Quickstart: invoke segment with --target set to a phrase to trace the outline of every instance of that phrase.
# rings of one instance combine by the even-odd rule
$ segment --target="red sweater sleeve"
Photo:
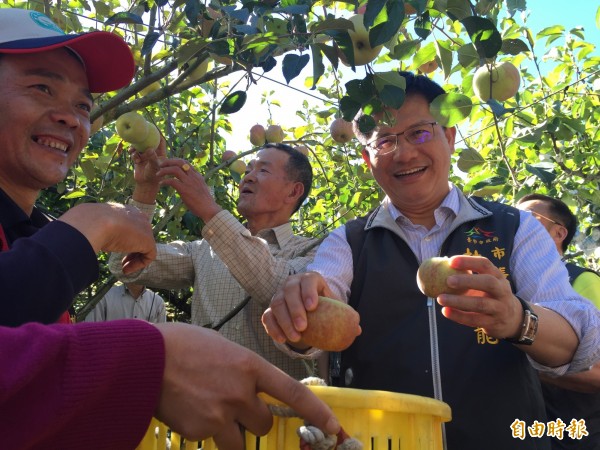
[[[135,448],[145,433],[158,402],[164,369],[164,345],[161,334],[153,325],[137,320],[121,320],[101,323],[83,323],[72,325],[44,325],[33,323],[16,328],[0,327],[0,431],[4,448],[18,449],[59,448],[63,450],[88,448],[118,450]]]

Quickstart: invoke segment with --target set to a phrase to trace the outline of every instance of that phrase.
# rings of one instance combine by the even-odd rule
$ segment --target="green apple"
[[[157,80],[149,85],[140,90],[139,95],[143,97],[144,96],[149,94],[160,89],[161,85]]]
[[[139,152],[143,152],[149,149],[156,149],[160,142],[160,133],[156,126],[148,121],[141,115],[133,111],[121,115],[116,121],[116,130],[119,136],[125,141],[129,143]]]
[[[435,59],[421,65],[418,69],[421,73],[426,74],[432,73],[434,71],[439,67],[437,62]]]
[[[351,121],[350,123],[341,118],[337,118],[330,124],[330,133],[333,140],[339,143],[346,143],[350,141],[354,136],[354,134]]]
[[[303,343],[326,351],[341,351],[350,346],[356,337],[362,332],[359,324],[360,318],[359,313],[350,306],[343,302],[326,297],[320,296],[316,309],[312,311],[307,311],[307,327],[301,334],[301,339]]]
[[[457,294],[463,293],[464,291],[451,288],[447,284],[447,278],[452,275],[465,274],[469,274],[469,271],[455,269],[450,266],[451,259],[447,257],[432,257],[422,262],[417,273],[417,283],[420,290],[429,297],[436,298],[442,293]]]
[[[186,80],[189,83],[198,81],[199,80],[207,73],[209,66],[210,59],[206,58],[189,74]]]
[[[354,55],[354,61],[356,66],[364,65],[373,61],[380,54],[383,44],[372,48],[369,41],[369,31],[365,28],[363,20],[365,16],[362,14],[354,14],[349,20],[354,24],[354,30],[349,29],[348,32],[353,43]],[[343,52],[340,49],[339,56],[343,64],[350,66]]]
[[[266,128],[265,134],[266,142],[271,143],[279,143],[283,141],[284,137],[284,133],[282,128],[278,125],[271,125]]]
[[[244,175],[245,172],[247,167],[244,161],[238,159],[234,161],[233,161],[229,167],[231,171],[236,173],[240,175]]]
[[[476,96],[481,100],[485,102],[491,98],[501,102],[507,100],[515,95],[518,91],[520,84],[520,74],[518,69],[510,62],[503,62],[494,66],[485,65],[478,68],[473,78],[473,88]]]
[[[256,124],[251,127],[250,132],[250,141],[253,146],[258,147],[263,146],[266,142],[266,131],[264,127],[260,124]]]

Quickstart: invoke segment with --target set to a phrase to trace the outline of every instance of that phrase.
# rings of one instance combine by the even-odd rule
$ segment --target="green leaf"
[[[472,16],[462,19],[461,22],[465,27],[480,56],[484,58],[494,58],[502,48],[502,39],[500,34],[493,23],[488,19],[476,16]]]
[[[530,50],[526,43],[520,39],[504,39],[502,43],[501,51],[507,54],[516,55]]]
[[[247,99],[247,95],[245,91],[236,91],[227,96],[220,108],[219,113],[222,114],[231,114],[236,112],[240,110],[244,105]]]
[[[555,180],[556,176],[555,174],[548,171],[540,167],[537,167],[526,163],[526,169],[531,173],[539,178],[545,184],[549,185]]]
[[[367,134],[374,130],[376,126],[376,122],[374,118],[370,115],[362,115],[357,122],[359,130],[363,133]]]
[[[70,193],[63,196],[64,199],[74,199],[84,197],[86,194],[84,190],[78,189],[76,189],[71,192]]]
[[[325,69],[324,65],[322,61],[322,53],[318,45],[311,45],[310,47],[312,56],[313,68],[313,80],[312,85],[310,89],[313,90],[315,89],[317,84],[321,77],[324,73]]]
[[[462,150],[457,161],[457,166],[462,172],[469,173],[473,168],[478,167],[485,163],[485,159],[474,149],[469,147]]]
[[[446,10],[447,15],[453,20],[461,20],[467,17],[472,15],[470,4],[468,0],[448,0]]]
[[[121,23],[125,23],[142,25],[144,24],[142,18],[138,15],[132,13],[126,12],[122,12],[115,14],[107,19],[104,24],[107,25],[113,25]]]
[[[347,121],[352,121],[361,109],[362,104],[357,102],[347,95],[346,95],[340,99],[340,111],[343,119]]]
[[[396,86],[390,85],[385,85],[380,91],[379,97],[381,101],[385,106],[393,109],[397,109],[401,107],[404,102],[405,98],[405,90]]]
[[[398,31],[404,18],[404,12],[403,5],[396,0],[388,0],[387,9],[387,20],[372,27],[369,31],[369,42],[372,48],[373,47],[384,44],[394,37]]]
[[[415,33],[423,40],[427,39],[431,32],[432,28],[432,24],[430,18],[429,11],[426,11],[415,20],[414,29]]]
[[[430,103],[430,112],[439,124],[445,127],[452,127],[466,118],[470,115],[472,108],[472,103],[470,98],[463,94],[453,93],[447,93],[438,96]]]
[[[387,0],[371,0],[367,2],[366,12],[365,10],[363,21],[364,24],[367,29],[371,27],[374,23],[377,17],[386,5]]]
[[[282,68],[282,72],[285,79],[288,84],[293,79],[299,75],[303,69],[308,63],[310,59],[309,55],[305,54],[301,55],[291,54],[286,54],[283,60]]]
[[[406,80],[399,72],[394,70],[395,71],[381,72],[377,72],[373,74],[373,81],[377,91],[381,91],[385,85],[389,85],[396,86],[405,91],[406,85]]]
[[[160,34],[156,32],[149,32],[145,37],[141,51],[141,55],[144,56],[151,53],[152,49],[158,40],[160,36]]]

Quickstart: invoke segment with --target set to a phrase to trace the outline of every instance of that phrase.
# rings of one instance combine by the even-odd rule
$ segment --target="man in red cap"
[[[272,416],[265,402],[256,395],[262,391],[289,405],[311,423],[333,434],[341,429],[330,409],[304,386],[247,349],[233,343],[213,331],[185,324],[165,323],[153,325],[136,319],[70,325],[29,323],[12,328],[0,325],[0,443],[6,449],[132,449],[139,443],[153,415],[184,436],[196,441],[211,436],[221,450],[241,450],[244,446],[242,428],[258,435],[266,434],[272,425]],[[100,250],[128,252],[135,271],[154,258],[155,245],[147,218],[133,208],[117,205],[85,204],[76,206],[56,220],[50,221],[33,205],[40,190],[62,180],[89,139],[91,93],[117,89],[131,81],[133,64],[125,42],[107,32],[65,36],[48,18],[36,12],[0,8],[0,223],[3,229],[0,256],[0,282],[4,324],[16,325],[27,321],[54,322],[78,292],[97,276],[98,264],[94,254]]]
[[[75,295],[99,277],[96,252],[119,250],[135,254],[135,259],[143,266],[154,258],[155,248],[151,230],[143,216],[132,207],[107,204],[80,204],[54,220],[35,206],[40,191],[62,181],[88,142],[92,101],[91,92],[105,92],[123,87],[131,81],[135,66],[130,49],[119,36],[106,32],[67,35],[40,12],[18,9],[0,9],[0,251],[0,305],[0,325],[16,326],[31,321],[46,323],[56,322],[69,307]]]

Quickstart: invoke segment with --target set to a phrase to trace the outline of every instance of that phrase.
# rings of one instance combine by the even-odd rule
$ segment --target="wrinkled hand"
[[[204,177],[186,160],[173,158],[165,160],[160,164],[160,170],[156,173],[161,179],[161,185],[173,187],[179,194],[189,211],[201,219],[206,223],[222,209],[216,202],[212,196],[209,188],[205,181]]]
[[[76,205],[58,219],[78,229],[88,240],[96,253],[100,251],[127,253],[127,273],[140,270],[156,258],[156,246],[151,226],[146,216],[133,206],[109,203],[88,204]]]
[[[288,341],[295,344],[300,344],[294,346],[300,347],[302,346],[300,333],[306,329],[307,324],[306,311],[312,311],[317,308],[319,296],[332,297],[332,293],[323,277],[314,271],[290,276],[278,290],[271,300],[270,307],[263,313],[262,322],[267,333],[278,343],[284,343]]]
[[[285,403],[306,420],[331,434],[337,433],[341,428],[329,407],[320,400],[306,387],[263,359],[259,355],[224,338],[215,331],[180,323],[165,323],[155,325],[164,336],[166,357],[164,377],[156,417],[177,432],[191,440],[201,440],[212,436],[219,450],[242,450],[244,446],[240,425],[257,436],[267,434],[272,425],[272,415],[266,404],[257,395],[260,391]]]
[[[442,314],[449,319],[461,324],[475,328],[481,327],[488,336],[499,338],[516,337],[519,333],[523,318],[523,308],[512,292],[510,284],[502,272],[486,258],[475,256],[456,256],[452,258],[451,268],[471,270],[472,274],[450,276],[447,281],[449,286],[467,292],[463,295],[443,294],[437,298],[438,303],[443,307]]]

